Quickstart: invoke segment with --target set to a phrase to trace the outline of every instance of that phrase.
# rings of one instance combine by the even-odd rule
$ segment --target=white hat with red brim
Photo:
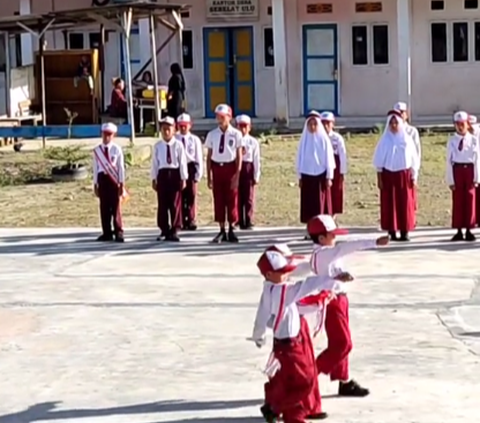
[[[339,235],[343,235],[348,233],[348,230],[339,228],[338,227],[334,219],[329,215],[317,215],[309,220],[307,224],[307,230],[310,236],[317,236],[330,234]]]
[[[160,124],[162,125],[175,126],[175,119],[171,117],[168,116],[160,120]]]
[[[290,248],[287,244],[274,244],[266,249],[266,251],[276,251],[280,253],[286,257],[291,259],[294,260],[301,261],[306,259],[306,257],[302,255],[294,254]]]
[[[393,109],[401,112],[405,112],[408,111],[408,108],[406,103],[404,102],[398,102],[394,105]]]
[[[453,119],[455,123],[465,122],[469,122],[469,116],[467,112],[461,111],[459,111],[454,114]]]
[[[104,123],[101,127],[101,131],[102,133],[115,134],[117,133],[118,129],[116,125],[112,123]]]
[[[227,116],[231,117],[232,115],[232,111],[230,107],[226,104],[218,104],[215,109],[215,113],[216,115]]]
[[[239,125],[251,125],[251,118],[247,115],[243,114],[236,117],[236,123]]]
[[[190,115],[186,113],[182,113],[182,114],[178,116],[177,121],[178,124],[191,124],[192,120]]]
[[[265,275],[270,272],[276,272],[284,274],[293,272],[297,267],[297,265],[291,257],[287,257],[278,251],[266,250],[261,256],[257,263],[257,266],[261,274]]]
[[[335,122],[335,117],[333,113],[331,112],[322,112],[321,115],[321,120],[324,121],[331,122]]]

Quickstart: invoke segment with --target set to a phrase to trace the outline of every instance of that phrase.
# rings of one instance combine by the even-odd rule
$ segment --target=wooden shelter
[[[46,120],[47,114],[45,92],[45,33],[50,30],[64,30],[87,25],[98,24],[101,30],[101,39],[99,51],[100,72],[104,68],[104,58],[105,30],[115,30],[121,33],[124,40],[123,44],[128,107],[128,125],[122,125],[119,129],[119,136],[130,136],[132,143],[134,139],[133,113],[132,76],[130,61],[129,41],[133,20],[149,19],[154,85],[158,88],[157,56],[170,40],[177,36],[181,39],[183,27],[181,19],[181,13],[188,10],[190,6],[175,4],[162,4],[146,0],[118,0],[112,4],[88,9],[78,9],[34,15],[15,16],[0,18],[0,33],[4,35],[4,40],[8,41],[10,36],[21,33],[29,33],[38,38],[39,44],[38,57],[39,63],[38,86],[40,90],[38,94],[41,104],[42,126],[36,127],[24,127],[0,128],[0,138],[32,138],[58,136],[62,137],[68,133],[68,129],[57,126],[49,126]],[[155,29],[158,25],[162,25],[173,32],[157,50],[155,36]],[[7,110],[10,117],[10,101],[9,97],[10,83],[9,42],[6,42],[6,76]],[[83,131],[79,130],[74,135],[87,137],[98,136],[100,132],[100,125],[89,125]],[[155,97],[156,105],[155,116],[158,123],[160,114],[159,93]]]

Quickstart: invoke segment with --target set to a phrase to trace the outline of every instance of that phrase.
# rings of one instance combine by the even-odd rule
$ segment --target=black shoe
[[[462,233],[460,229],[451,239],[451,241],[463,241],[464,239],[463,233]]]
[[[234,232],[233,228],[232,230],[231,228],[228,233],[228,242],[233,243],[237,243],[239,242],[238,238]]]
[[[189,231],[196,231],[197,229],[197,225],[194,223],[192,222],[188,224],[187,229]]]
[[[398,241],[397,235],[395,231],[390,231],[392,232],[389,232],[390,241]]]
[[[171,232],[165,239],[166,241],[175,242],[179,242],[180,240],[180,239],[176,232]]]
[[[254,224],[252,222],[248,221],[247,220],[245,227],[246,230],[252,230],[254,228]]]
[[[214,243],[218,243],[227,242],[228,240],[227,235],[224,229],[222,229],[213,239],[211,242]]]
[[[267,423],[275,423],[278,421],[278,417],[272,410],[268,404],[264,404],[260,409],[262,415]]]
[[[157,241],[161,241],[165,239],[168,236],[162,231],[158,237],[156,239]]]
[[[368,396],[370,393],[369,389],[361,387],[356,381],[352,380],[346,383],[342,382],[339,383],[339,390],[338,392],[339,396],[356,397],[363,397]]]
[[[124,243],[125,241],[123,234],[121,235],[119,234],[115,236],[115,242],[120,243]]]
[[[469,230],[467,230],[465,234],[465,240],[469,242],[477,241],[476,240],[476,238],[474,234]]]
[[[306,418],[308,420],[322,420],[328,418],[328,414],[325,412],[319,412],[321,413],[310,414],[312,415],[307,415]]]
[[[98,242],[108,242],[113,241],[113,236],[111,235],[106,235],[102,234],[95,240]]]
[[[408,232],[404,231],[401,231],[399,241],[406,242],[410,241],[409,235]]]

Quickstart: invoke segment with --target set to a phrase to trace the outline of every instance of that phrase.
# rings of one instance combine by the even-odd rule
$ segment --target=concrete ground
[[[243,234],[239,245],[210,246],[211,229],[188,235],[177,245],[156,244],[154,229],[127,231],[127,244],[98,244],[92,241],[97,234],[87,230],[0,230],[0,423],[54,422],[119,423],[201,422],[208,423],[237,423],[260,422],[258,408],[262,401],[263,369],[270,349],[258,350],[246,339],[250,334],[262,282],[254,265],[260,249],[274,241],[290,241],[296,250],[306,252],[310,248],[297,229],[284,228]],[[333,423],[477,423],[480,415],[480,290],[478,281],[479,243],[450,245],[448,231],[420,229],[411,243],[358,254],[348,260],[349,270],[358,278],[351,286],[351,316],[354,339],[352,375],[372,390],[371,396],[363,399],[342,399],[335,396],[336,386],[321,376],[324,407]],[[352,237],[375,236],[375,230],[354,229]],[[319,349],[326,343],[323,339],[318,342]]]

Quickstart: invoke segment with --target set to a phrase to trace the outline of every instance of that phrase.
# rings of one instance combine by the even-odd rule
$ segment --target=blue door
[[[251,116],[255,115],[254,66],[253,31],[252,27],[224,27],[220,28],[204,28],[204,69],[205,91],[205,105],[206,117],[214,117],[214,108],[221,103],[227,103],[232,107],[234,114],[247,114]]]
[[[303,85],[304,113],[307,114],[309,110],[326,111],[331,111],[338,116],[338,59],[337,26],[334,24],[320,24],[318,25],[305,25],[303,28]]]

